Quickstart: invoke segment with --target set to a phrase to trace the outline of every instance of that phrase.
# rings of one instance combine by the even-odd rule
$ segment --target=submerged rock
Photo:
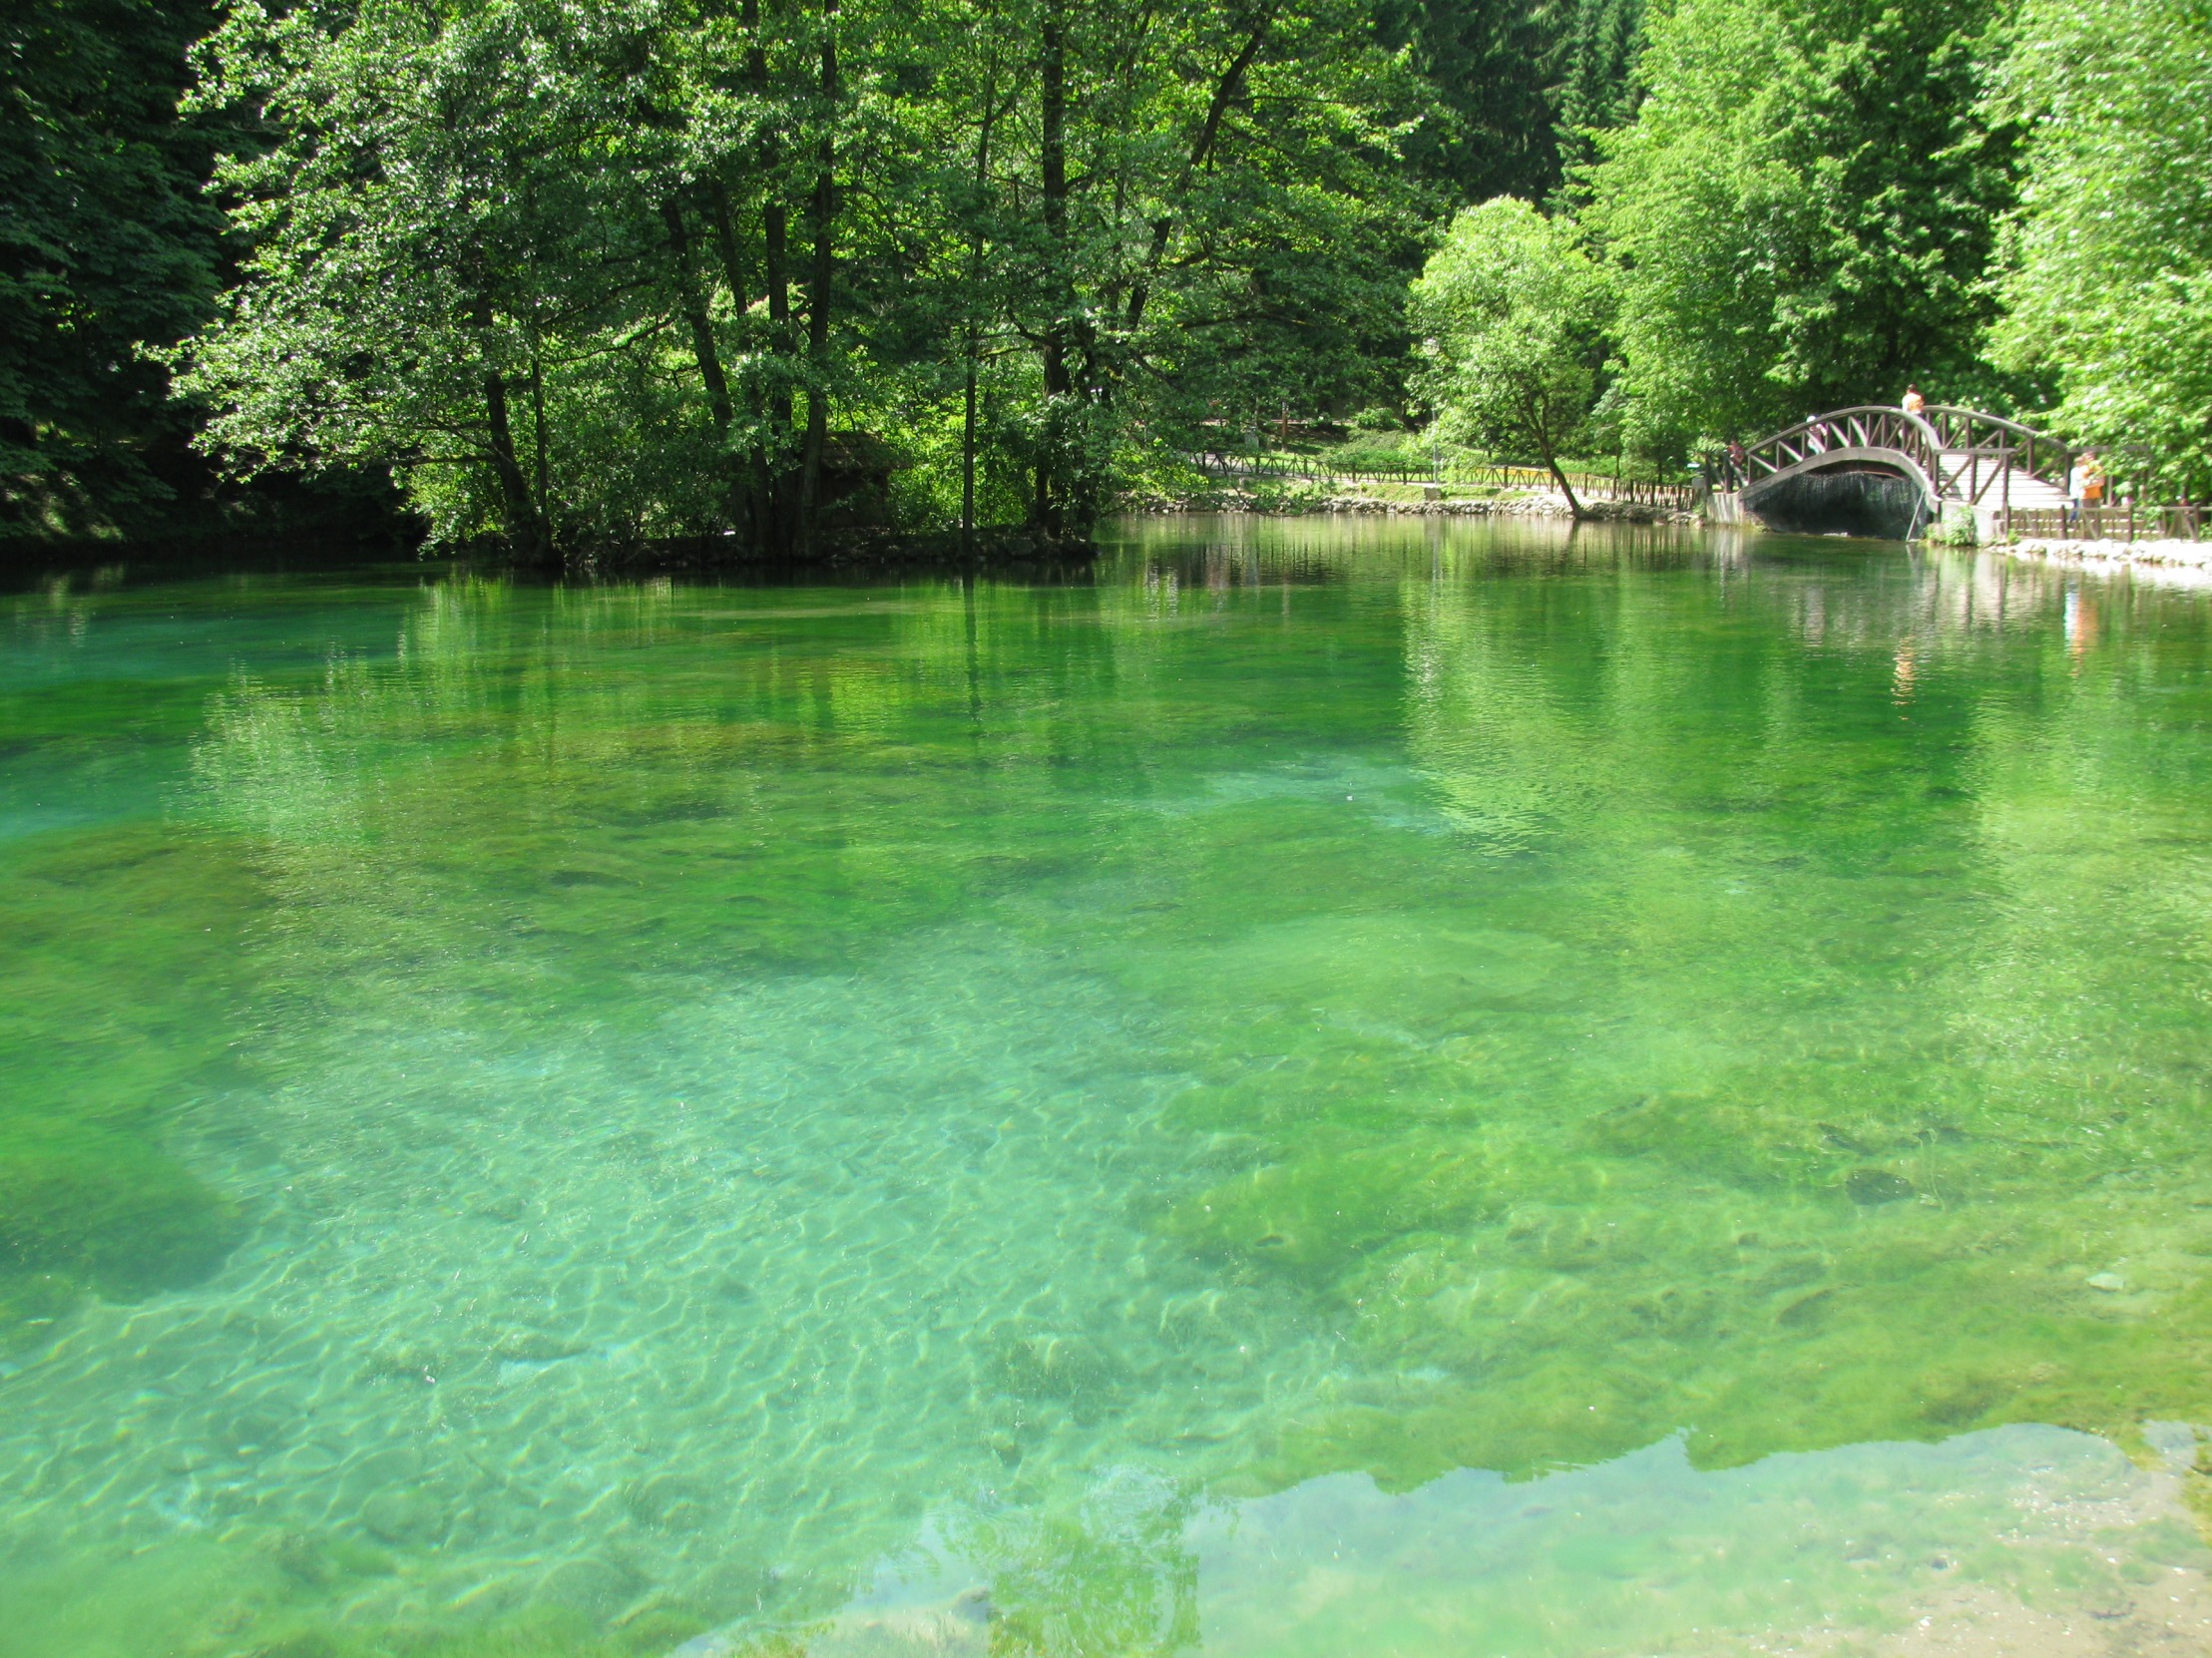
[[[1863,1206],[1875,1206],[1911,1198],[1917,1194],[1917,1188],[1909,1181],[1891,1171],[1875,1168],[1860,1168],[1852,1171],[1845,1179],[1845,1189],[1852,1201]]]
[[[235,1210],[154,1142],[151,1133],[99,1122],[33,1118],[0,1121],[0,1310],[12,1300],[10,1279],[45,1274],[87,1286],[115,1300],[132,1300],[199,1280],[220,1265],[235,1238]]]
[[[998,1616],[987,1588],[976,1587],[942,1601],[910,1606],[850,1608],[803,1632],[796,1641],[747,1638],[728,1630],[712,1631],[681,1644],[669,1658],[740,1658],[756,1652],[802,1652],[810,1658],[988,1658],[991,1648],[991,1626]]]

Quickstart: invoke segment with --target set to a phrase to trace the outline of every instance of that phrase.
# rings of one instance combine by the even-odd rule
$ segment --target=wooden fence
[[[2121,541],[2202,539],[2206,512],[2204,504],[2141,505],[2129,502],[2071,510],[2056,508],[2027,510],[2013,509],[2004,517],[2010,536],[2063,540],[2102,540]]]
[[[1411,461],[1395,466],[1348,466],[1329,464],[1325,457],[1245,456],[1210,454],[1190,457],[1193,465],[1205,476],[1222,479],[1278,480],[1323,483],[1392,483],[1548,490],[1556,486],[1551,474],[1544,468],[1507,465],[1447,465],[1440,468]],[[1578,496],[1685,510],[1697,504],[1695,486],[1568,472],[1565,479]]]

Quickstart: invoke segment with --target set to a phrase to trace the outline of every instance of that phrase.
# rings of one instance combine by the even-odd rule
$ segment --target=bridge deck
[[[1888,472],[1917,488],[1925,519],[1933,519],[1949,504],[1967,504],[1983,511],[2044,511],[2067,506],[2066,484],[2074,455],[2058,440],[2001,417],[1966,409],[1932,405],[1916,412],[1888,406],[1860,406],[1818,415],[1751,445],[1730,468],[1745,508],[1757,513],[1762,497],[1780,504],[1791,481],[1841,473]]]
[[[1976,504],[1992,507],[2007,503],[2013,510],[2040,510],[2064,507],[2068,500],[2063,488],[2016,465],[2003,468],[2010,478],[2002,478],[1992,458],[1962,450],[1943,450],[1941,454],[1947,477],[1956,481],[1944,492],[1946,500],[1974,500],[1969,488],[1979,492]]]

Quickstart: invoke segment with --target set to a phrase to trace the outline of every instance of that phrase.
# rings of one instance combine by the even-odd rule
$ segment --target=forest
[[[1816,410],[1923,389],[2140,455],[2138,472],[2177,496],[2212,484],[2212,19],[2183,0],[18,0],[0,26],[0,537],[22,542],[390,521],[434,547],[500,546],[517,559],[716,537],[738,555],[807,554],[848,528],[1079,537],[1120,502],[1184,490],[1193,455],[1264,431],[1361,425],[1531,463],[1602,452],[1663,470]]]

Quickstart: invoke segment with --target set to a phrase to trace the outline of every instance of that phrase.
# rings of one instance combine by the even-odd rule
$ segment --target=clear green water
[[[1175,524],[1127,529],[1089,584],[534,587],[442,578],[52,585],[0,605],[0,1653],[31,1658],[597,1653],[1260,1653],[2191,1652],[2212,1627],[2193,1424],[2212,1424],[2212,605],[2204,594],[1864,545],[1498,527]]]

